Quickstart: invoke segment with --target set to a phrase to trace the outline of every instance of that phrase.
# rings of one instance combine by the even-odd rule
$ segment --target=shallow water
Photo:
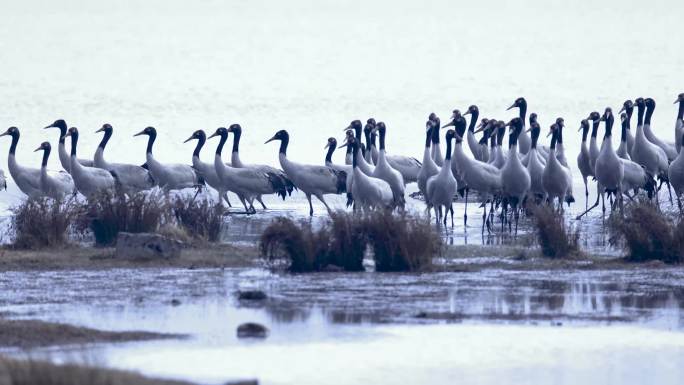
[[[560,0],[454,2],[439,0],[417,3],[389,1],[205,1],[191,5],[181,0],[119,1],[115,2],[26,0],[3,5],[0,42],[4,60],[0,61],[0,124],[18,126],[23,133],[16,156],[21,164],[37,166],[41,158],[32,152],[44,139],[56,143],[58,133],[41,129],[59,117],[80,128],[79,156],[91,156],[101,136],[92,133],[106,121],[116,128],[105,155],[110,161],[143,163],[145,140],[131,136],[149,124],[160,130],[154,154],[164,162],[189,162],[193,145],[181,143],[196,129],[210,130],[236,122],[243,124],[242,160],[277,165],[277,145],[262,143],[281,127],[291,132],[290,158],[303,162],[322,164],[327,137],[342,138],[342,130],[352,119],[374,117],[388,124],[387,152],[422,157],[424,119],[434,110],[445,122],[453,109],[478,104],[483,117],[507,120],[516,114],[504,109],[523,94],[545,128],[558,116],[566,118],[565,152],[573,171],[576,203],[570,210],[567,221],[580,230],[583,249],[599,253],[614,253],[598,211],[579,223],[570,219],[584,207],[583,185],[574,160],[579,149],[579,121],[591,111],[618,106],[626,99],[649,95],[659,101],[652,126],[659,137],[673,142],[674,96],[683,91],[684,41],[680,21],[684,3],[610,0],[588,7]],[[519,272],[447,273],[418,275],[370,274],[283,276],[260,270],[192,271],[144,269],[101,272],[1,273],[0,310],[23,316],[117,330],[137,329],[189,333],[190,340],[85,347],[86,354],[112,366],[218,384],[230,378],[258,378],[264,384],[437,383],[680,384],[683,377],[682,274],[677,270],[638,270],[595,272]],[[226,241],[253,242],[270,219],[280,214],[306,220],[308,209],[302,194],[284,202],[268,197],[269,211],[252,216],[229,216]],[[525,244],[530,225],[522,224],[517,240],[503,235],[481,236],[480,210],[469,204],[469,228],[462,228],[463,203],[458,202],[455,229],[443,231],[447,243]],[[262,307],[238,306],[231,294],[241,286],[264,288],[272,298]],[[267,341],[237,341],[234,328],[243,321],[261,321],[272,330]],[[23,199],[10,179],[8,191],[0,192],[0,212]],[[59,348],[45,352],[56,360],[69,360],[72,352]],[[323,206],[315,202],[315,221],[325,220]],[[344,208],[344,197],[328,197],[334,208]],[[208,161],[215,145],[209,141],[202,157]],[[423,203],[409,199],[410,210],[420,212]],[[9,140],[0,138],[0,151],[7,151]],[[58,169],[57,156],[51,156],[50,167]],[[181,306],[171,306],[173,297],[181,300]],[[596,199],[593,183],[589,200]]]
[[[684,357],[684,271],[671,269],[647,270],[522,272],[493,270],[475,273],[398,274],[332,274],[278,275],[259,269],[189,270],[142,269],[138,271],[6,273],[0,279],[0,308],[16,317],[29,317],[112,330],[145,330],[190,334],[190,339],[40,350],[32,356],[45,354],[55,361],[87,359],[114,367],[139,370],[145,373],[218,384],[229,379],[258,378],[264,384],[296,383],[309,384],[324,383],[341,384],[363,381],[375,383],[449,383],[457,376],[464,383],[547,383],[551,381],[563,383],[642,383],[646,380],[672,384],[680,382]],[[264,341],[236,339],[235,329],[241,322],[259,322],[270,328],[270,336]],[[270,296],[264,303],[248,304],[237,302],[233,293],[240,288],[259,288]],[[180,306],[172,306],[171,299],[180,300]]]

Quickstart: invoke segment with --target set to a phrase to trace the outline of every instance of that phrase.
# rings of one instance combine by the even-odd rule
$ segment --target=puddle
[[[465,383],[500,383],[503,377],[510,383],[575,383],[581,378],[583,383],[676,383],[684,372],[684,270],[650,270],[521,272],[494,270],[472,273],[394,274],[333,274],[281,275],[258,269],[192,270],[123,270],[103,271],[4,273],[0,279],[0,310],[17,318],[27,317],[110,330],[137,330],[189,334],[191,338],[182,340],[52,348],[32,352],[60,362],[85,357],[108,366],[137,370],[143,373],[216,384],[232,379],[257,378],[264,384],[433,383],[452,383],[454,377]],[[271,330],[267,340],[237,340],[236,327],[243,322],[260,322]],[[270,296],[263,303],[247,304],[238,302],[233,293],[240,288],[258,288]]]

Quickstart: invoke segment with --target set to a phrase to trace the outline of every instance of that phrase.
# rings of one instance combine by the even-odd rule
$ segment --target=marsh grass
[[[337,212],[317,228],[313,229],[310,222],[295,222],[288,218],[278,217],[263,231],[259,244],[261,255],[271,261],[288,261],[288,270],[292,272],[302,272],[321,271],[330,266],[336,266],[348,271],[364,271],[363,261],[366,248],[370,247],[373,253],[376,271],[382,272],[423,270],[431,266],[434,255],[441,249],[442,240],[429,223],[422,218],[405,214],[395,215],[383,212],[376,212],[365,214],[353,214]]]
[[[179,227],[183,229],[192,236],[203,241],[214,242],[219,241],[222,233],[223,225],[223,208],[219,205],[215,205],[208,199],[193,199],[187,196],[177,196],[170,204],[171,210]]]
[[[77,224],[77,228],[82,231],[89,229],[93,234],[96,246],[109,246],[114,244],[119,232],[141,233],[146,232],[156,232],[162,224],[168,221],[168,205],[163,196],[160,192],[140,192],[130,196],[120,193],[103,193],[88,200],[80,209]]]
[[[29,199],[10,209],[13,214],[11,225],[11,229],[14,235],[12,243],[13,247],[21,249],[38,249],[65,245],[68,241],[68,231],[76,213],[75,198],[59,201],[43,197],[44,198]]]
[[[569,234],[562,216],[546,205],[539,206],[534,206],[531,210],[533,217],[533,222],[537,236],[537,240],[543,256],[551,258],[564,258],[579,254],[579,248],[578,243],[579,237],[579,233]]]
[[[365,216],[363,228],[373,253],[376,271],[385,272],[417,271],[426,269],[432,265],[432,258],[440,251],[442,244],[441,238],[427,220],[420,217],[407,214],[400,214],[394,215],[388,212],[375,212]]]
[[[670,218],[653,204],[647,201],[643,200],[626,206],[624,210],[624,218],[615,215],[610,218],[609,227],[613,236],[618,239],[624,241],[624,246],[627,252],[626,257],[627,261],[640,262],[658,260],[667,263],[681,263],[684,250],[684,224],[681,219],[677,221]]]
[[[185,382],[150,378],[131,372],[72,364],[57,365],[44,361],[32,359],[11,359],[0,356],[0,384],[17,385],[191,385],[191,383]]]

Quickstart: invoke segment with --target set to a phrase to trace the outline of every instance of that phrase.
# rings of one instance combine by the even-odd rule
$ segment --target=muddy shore
[[[103,270],[112,269],[165,268],[207,268],[258,267],[264,265],[256,245],[242,244],[206,244],[183,248],[179,258],[171,259],[135,260],[115,257],[114,248],[99,248],[74,245],[57,249],[29,250],[19,250],[8,247],[0,248],[0,272],[13,271]],[[661,262],[637,263],[628,262],[619,257],[584,253],[569,258],[553,259],[542,257],[538,248],[518,246],[476,245],[448,245],[434,258],[434,266],[426,272],[438,272],[479,271],[489,269],[520,270],[526,271],[541,270],[574,269],[585,270],[608,269],[678,268],[678,265],[667,265]]]

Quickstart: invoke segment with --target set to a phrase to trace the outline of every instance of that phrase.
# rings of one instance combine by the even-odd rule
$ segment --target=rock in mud
[[[248,322],[250,323],[245,323],[238,326],[237,331],[237,338],[265,338],[268,336],[269,332],[268,328],[260,324],[254,323]]]
[[[181,249],[183,245],[182,242],[165,237],[157,234],[147,233],[134,233],[120,232],[117,237],[116,246],[114,257],[117,258],[141,260],[166,259],[171,259],[180,257]]]
[[[245,301],[262,301],[267,299],[267,296],[263,291],[259,290],[241,290],[237,292],[237,294],[238,300]]]

